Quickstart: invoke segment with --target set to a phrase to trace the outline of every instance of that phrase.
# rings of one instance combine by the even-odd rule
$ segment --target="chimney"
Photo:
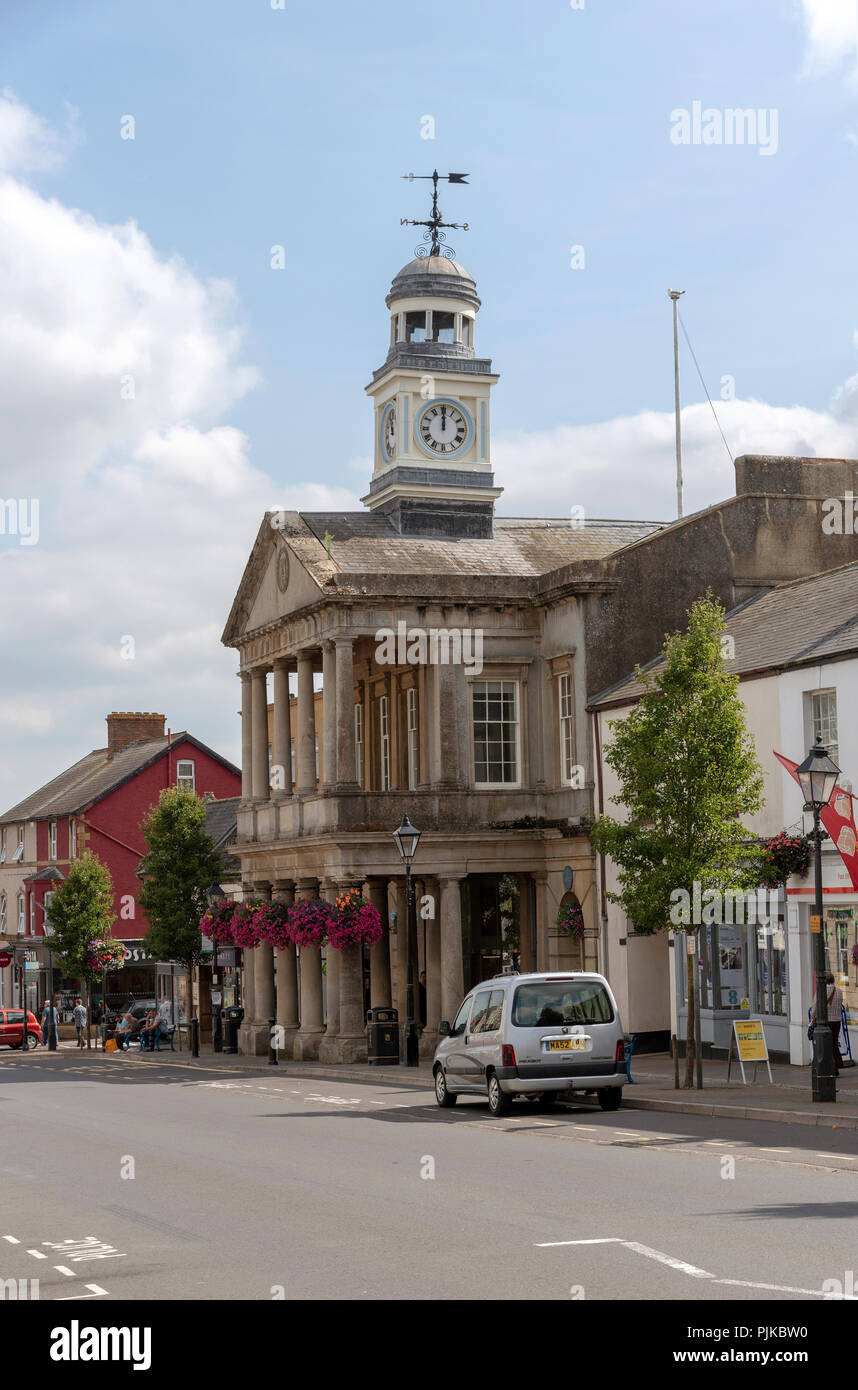
[[[144,712],[112,712],[107,717],[108,740],[107,759],[112,759],[116,754],[134,743],[160,738],[164,736],[165,715],[156,713]]]

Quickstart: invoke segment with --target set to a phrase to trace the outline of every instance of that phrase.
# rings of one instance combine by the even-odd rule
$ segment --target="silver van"
[[[626,1081],[625,1038],[615,999],[605,978],[592,972],[505,974],[481,983],[469,992],[452,1023],[441,1021],[441,1037],[432,1062],[437,1105],[452,1107],[460,1095],[487,1095],[490,1112],[498,1117],[508,1113],[514,1096],[533,1098],[546,1106],[573,1093],[595,1093],[603,1110],[618,1110]]]

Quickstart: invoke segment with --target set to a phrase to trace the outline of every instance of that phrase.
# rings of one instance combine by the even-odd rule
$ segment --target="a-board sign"
[[[767,1068],[769,1081],[773,1080],[769,1061],[766,1041],[761,1020],[755,1019],[733,1020],[728,1061],[728,1070],[727,1079],[729,1083],[734,1050],[738,1059],[743,1083],[747,1084],[744,1068],[746,1062],[754,1063],[756,1077],[756,1065],[760,1062],[764,1062]]]

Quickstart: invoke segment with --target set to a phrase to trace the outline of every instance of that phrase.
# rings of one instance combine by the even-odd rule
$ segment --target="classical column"
[[[323,1020],[323,997],[320,947],[303,946],[299,948],[300,972],[300,1027],[294,1041],[294,1056],[296,1060],[317,1060],[324,1027]],[[297,895],[300,900],[309,900],[316,896],[318,881],[302,879],[297,883]]]
[[[305,650],[299,653],[297,660],[298,679],[297,736],[297,791],[306,793],[316,790],[315,759],[315,719],[313,677],[313,653]]]
[[[276,1016],[280,1031],[279,1038],[279,1051],[285,1058],[293,1055],[294,1038],[299,1026],[296,946],[291,945],[276,952],[275,978],[276,982]],[[281,880],[274,883],[273,900],[291,906],[294,899],[294,885],[290,882]]]
[[[250,673],[240,673],[241,687],[241,727],[242,773],[241,795],[243,801],[252,797],[252,686]]]
[[[243,971],[241,1004],[244,1010],[244,1016],[239,1028],[238,1039],[239,1052],[245,1055],[252,1053],[255,1043],[256,1004],[254,983],[255,951],[251,948],[242,948]],[[242,900],[247,901],[253,897],[253,885],[246,881],[242,886]]]
[[[325,1063],[334,1063],[339,1061],[338,1038],[340,1027],[340,951],[329,946],[326,950],[326,994],[327,1014],[325,1032],[320,1045],[319,1060]],[[326,880],[322,890],[322,897],[332,905],[336,902],[338,891],[337,884]]]
[[[274,718],[272,760],[273,768],[279,768],[283,770],[277,774],[275,796],[283,798],[291,796],[293,789],[291,765],[291,720],[288,661],[276,660],[274,666],[273,687]]]
[[[322,781],[326,787],[333,787],[339,779],[337,759],[338,725],[338,689],[336,675],[338,660],[338,649],[332,640],[323,642],[323,722]]]
[[[354,669],[353,638],[337,638],[336,643],[336,718],[337,722],[336,743],[337,768],[336,781],[340,786],[357,787],[355,761],[354,724]],[[371,731],[364,727],[364,741],[370,736]]]
[[[370,1007],[392,1007],[390,947],[387,898],[387,882],[380,879],[370,879],[369,884],[369,899],[379,912],[382,926],[382,937],[376,945],[370,948]]]
[[[440,943],[441,965],[441,1016],[452,1024],[464,994],[461,898],[461,877],[443,876],[439,878],[440,890]]]
[[[520,965],[521,973],[528,973],[536,968],[532,959],[532,929],[530,879],[529,874],[516,874],[516,879],[519,890]]]
[[[269,796],[267,699],[267,672],[265,668],[255,668],[252,673],[252,795],[255,800],[267,800]]]
[[[532,875],[536,884],[536,933],[537,951],[536,970],[540,972],[548,971],[552,968],[549,956],[547,874],[543,872]]]
[[[338,1039],[339,1060],[345,1063],[367,1061],[366,1021],[364,1012],[362,947],[355,945],[340,951],[339,973],[340,1027]],[[361,885],[354,882],[343,884],[343,890]]]
[[[441,943],[439,912],[439,894],[436,879],[425,880],[424,888],[426,896],[431,897],[435,915],[425,919],[426,936],[426,1022],[424,1033],[427,1043],[434,1047],[437,1043],[439,1022],[442,1016],[441,1007],[442,990]]]

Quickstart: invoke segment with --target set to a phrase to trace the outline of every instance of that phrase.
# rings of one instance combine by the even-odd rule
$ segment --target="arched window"
[[[585,969],[585,958],[583,916],[580,903],[575,892],[569,891],[564,894],[558,910],[557,923],[560,935],[568,944],[564,950],[564,963],[568,962],[572,969]]]

